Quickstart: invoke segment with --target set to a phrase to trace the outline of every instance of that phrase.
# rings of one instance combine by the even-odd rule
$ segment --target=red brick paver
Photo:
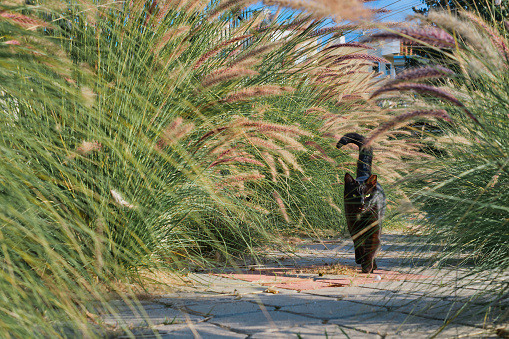
[[[324,278],[320,277],[316,274],[309,274],[311,277],[300,277],[295,271],[307,269],[313,269],[319,272],[320,268],[327,269],[329,266],[315,266],[311,267],[295,267],[273,268],[265,268],[250,270],[242,270],[242,273],[217,274],[218,276],[246,281],[256,283],[267,286],[293,290],[314,290],[333,287],[340,287],[360,285],[388,281],[416,280],[429,278],[429,276],[413,274],[403,274],[395,271],[377,270],[370,274],[361,273],[357,268],[351,268],[358,271],[352,276],[343,275],[332,278]],[[381,279],[377,280],[378,275]]]

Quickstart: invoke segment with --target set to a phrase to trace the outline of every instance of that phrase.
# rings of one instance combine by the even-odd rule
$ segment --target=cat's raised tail
[[[357,163],[357,179],[371,176],[371,170],[373,155],[373,151],[372,147],[364,147],[365,137],[357,133],[347,133],[339,140],[336,146],[338,149],[347,144],[352,143],[359,147],[359,157]]]

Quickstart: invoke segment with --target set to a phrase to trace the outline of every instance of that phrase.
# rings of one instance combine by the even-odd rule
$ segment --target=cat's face
[[[354,179],[349,173],[345,173],[345,203],[350,205],[354,205],[363,210],[370,205],[370,201],[372,200],[374,195],[377,182],[377,176],[373,175],[369,176],[368,179],[363,182],[359,182]]]

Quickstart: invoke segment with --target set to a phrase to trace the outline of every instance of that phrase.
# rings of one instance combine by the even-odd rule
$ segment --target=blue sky
[[[408,14],[412,14],[413,12],[411,8],[415,6],[419,8],[423,6],[421,0],[378,0],[366,4],[371,7],[382,8],[386,8],[392,10],[392,12],[387,14],[380,15],[379,18],[382,21],[403,21]],[[262,7],[264,5],[260,2],[252,6],[254,8]]]
[[[421,0],[377,0],[366,3],[367,6],[375,8],[385,8],[391,10],[391,12],[386,14],[381,14],[376,17],[380,21],[404,21],[407,16],[414,13],[412,9],[414,6],[418,8],[424,7],[424,6]],[[346,42],[353,41],[357,41],[361,35],[360,36],[360,32],[353,32],[346,34]],[[254,9],[259,8],[264,6],[261,1],[249,7]],[[326,36],[325,40],[329,39]]]

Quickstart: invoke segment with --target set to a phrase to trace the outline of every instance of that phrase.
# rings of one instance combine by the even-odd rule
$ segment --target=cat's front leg
[[[354,240],[355,256],[355,262],[358,264],[362,264],[365,254],[364,249],[364,245],[362,241],[359,241],[355,242]]]
[[[362,273],[372,273],[377,267],[376,263],[375,258],[379,250],[381,245],[380,236],[381,230],[379,226],[374,233],[369,235],[364,242],[363,251],[365,255],[364,255],[362,263]]]

